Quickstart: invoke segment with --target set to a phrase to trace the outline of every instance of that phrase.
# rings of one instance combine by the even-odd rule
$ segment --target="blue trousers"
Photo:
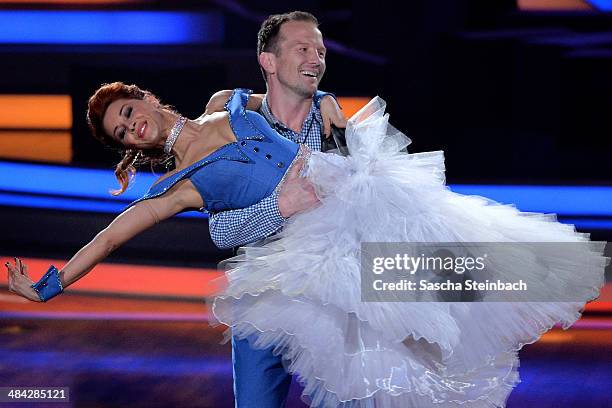
[[[232,336],[232,355],[235,403],[235,408],[281,408],[285,406],[291,381],[291,377],[282,366],[281,357],[273,355],[272,348],[260,350],[252,348],[250,344],[251,338],[240,340]]]

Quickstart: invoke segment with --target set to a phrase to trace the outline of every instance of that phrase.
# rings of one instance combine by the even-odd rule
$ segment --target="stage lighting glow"
[[[601,11],[612,11],[612,0],[588,0],[588,3],[592,4],[594,7]]]
[[[35,208],[70,211],[105,213],[113,213],[118,214],[124,210],[129,203],[125,202],[110,202],[98,200],[81,200],[73,198],[36,196],[21,194],[22,195],[9,194],[0,192],[0,206]],[[208,213],[203,213],[192,211],[177,214],[181,217],[208,217]]]
[[[2,10],[0,14],[0,42],[14,44],[115,44],[119,45],[134,44],[196,44],[221,43],[223,35],[223,23],[221,14],[212,12],[142,11],[92,11],[38,10]]]
[[[461,194],[470,195],[480,195],[505,204],[515,204],[522,211],[527,211],[568,215],[612,216],[612,187],[602,186],[554,186],[532,185],[466,185],[451,185],[451,190]]]
[[[89,169],[60,166],[7,162],[0,161],[0,205],[116,213],[124,209],[128,203],[142,197],[160,175],[143,172],[139,172],[128,190],[119,197],[113,197],[108,190],[117,188],[118,184],[111,169]],[[604,186],[554,186],[532,185],[491,185],[455,184],[448,186],[454,191],[461,194],[482,196],[506,204],[515,204],[521,211],[560,214],[562,222],[567,222],[588,228],[597,228],[612,229],[612,220],[604,219],[612,216],[612,187]],[[188,216],[202,216],[191,211]]]
[[[103,199],[108,200],[115,199],[119,202],[130,202],[139,198],[145,194],[148,189],[155,181],[157,177],[151,173],[139,172],[134,179],[127,191],[119,197],[114,197],[108,192],[119,187],[112,170],[76,168],[64,166],[54,166],[48,165],[5,162],[0,162],[0,191],[56,196]]]
[[[72,103],[70,95],[16,95],[0,94],[0,128],[5,129],[23,129],[66,130],[72,127]]]
[[[565,224],[571,224],[576,226],[577,228],[587,230],[612,230],[612,220],[603,219],[581,218],[569,218],[563,217],[558,220]]]

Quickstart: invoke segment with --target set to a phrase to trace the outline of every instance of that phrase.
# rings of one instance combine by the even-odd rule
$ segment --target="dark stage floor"
[[[70,403],[0,404],[4,406],[25,407],[233,407],[230,345],[221,343],[223,329],[213,329],[207,324],[204,306],[196,303],[137,300],[114,300],[97,297],[66,295],[61,299],[64,305],[80,303],[86,312],[62,312],[59,301],[50,313],[40,313],[41,309],[33,310],[30,303],[21,303],[3,291],[0,298],[0,386],[70,387]],[[526,346],[521,353],[521,383],[511,395],[507,406],[514,408],[579,407],[612,407],[612,395],[609,390],[612,379],[612,318],[587,316],[575,327],[567,331],[556,329],[547,334],[537,344]],[[293,384],[288,407],[306,407],[299,399],[300,390],[298,384]],[[112,306],[123,312],[94,312]]]

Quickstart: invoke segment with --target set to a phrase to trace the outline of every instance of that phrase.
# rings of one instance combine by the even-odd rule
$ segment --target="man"
[[[317,19],[310,13],[295,11],[294,12],[271,16],[263,23],[259,32],[257,49],[258,59],[266,83],[267,91],[259,111],[280,134],[296,142],[305,144],[312,150],[327,150],[338,147],[328,136],[330,123],[322,123],[319,103],[324,94],[316,91],[325,71],[325,48]],[[210,216],[210,231],[212,239],[219,248],[228,248],[253,243],[278,231],[289,216],[314,206],[318,201],[314,189],[306,179],[299,177],[299,172],[294,169],[287,176],[279,194],[275,193],[256,204],[244,209],[221,212]],[[236,407],[278,408],[285,405],[291,379],[283,367],[279,356],[274,356],[271,349],[257,350],[251,347],[249,339],[241,340],[233,338],[232,345]],[[341,114],[335,125],[344,127],[346,122]],[[226,95],[220,97],[227,99]]]

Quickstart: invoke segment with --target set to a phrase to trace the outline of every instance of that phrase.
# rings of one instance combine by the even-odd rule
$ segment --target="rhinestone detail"
[[[187,118],[183,117],[184,116],[179,116],[179,117],[174,124],[167,139],[166,140],[164,146],[164,152],[169,155],[178,137],[187,121]]]

